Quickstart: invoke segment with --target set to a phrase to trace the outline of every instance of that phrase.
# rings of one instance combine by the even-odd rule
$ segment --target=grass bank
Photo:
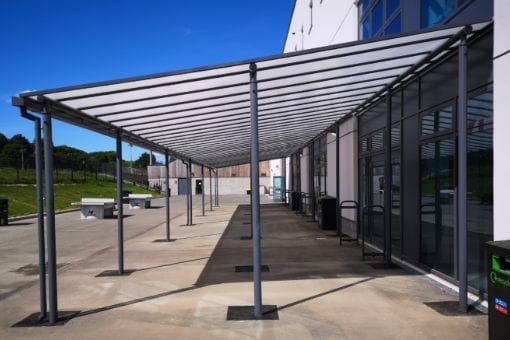
[[[71,203],[80,201],[82,197],[116,198],[116,184],[112,179],[108,180],[88,181],[84,183],[57,183],[54,188],[55,192],[55,206],[56,210],[60,210],[72,208]],[[9,217],[32,214],[37,212],[36,205],[36,189],[34,184],[0,184],[0,197],[8,198],[9,202]],[[122,189],[131,191],[134,193],[149,193],[158,196],[153,191],[149,191],[143,188],[135,186],[131,184],[124,184]]]

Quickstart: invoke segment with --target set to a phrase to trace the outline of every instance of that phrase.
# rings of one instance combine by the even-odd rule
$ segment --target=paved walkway
[[[253,301],[252,273],[235,273],[235,266],[251,264],[251,241],[239,239],[250,234],[249,209],[236,202],[249,203],[246,196],[220,197],[220,207],[201,216],[200,201],[195,198],[194,226],[186,227],[185,203],[182,197],[173,198],[172,221],[172,237],[177,241],[169,243],[153,243],[164,236],[164,208],[125,211],[132,216],[126,218],[125,264],[127,269],[135,269],[134,273],[126,277],[95,277],[100,271],[116,268],[116,220],[81,221],[78,211],[57,216],[58,262],[64,265],[58,271],[58,293],[60,309],[81,312],[63,326],[18,328],[10,327],[38,309],[37,277],[12,271],[37,261],[35,226],[32,219],[0,230],[0,339],[160,339],[177,338],[240,339],[247,338],[274,339],[487,339],[487,316],[480,314],[457,315],[448,308],[448,301],[455,301],[454,297],[429,284],[423,277],[397,269],[374,269],[369,262],[360,262],[359,247],[352,245],[339,246],[331,231],[321,231],[316,224],[279,205],[262,205],[262,263],[269,266],[269,272],[263,272],[263,303],[278,306],[279,320],[249,321],[226,321],[228,306],[252,305]],[[162,206],[161,200],[154,205]]]

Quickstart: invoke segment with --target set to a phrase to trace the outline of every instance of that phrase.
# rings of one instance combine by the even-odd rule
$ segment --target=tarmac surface
[[[185,197],[172,197],[171,242],[153,242],[165,237],[164,204],[163,199],[154,200],[152,209],[129,210],[125,205],[125,268],[135,270],[130,276],[96,277],[101,271],[117,269],[117,225],[115,219],[99,220],[80,220],[78,211],[56,215],[59,311],[78,313],[58,326],[12,327],[39,309],[39,293],[37,267],[37,232],[35,219],[21,220],[0,229],[0,339],[252,339],[487,339],[487,316],[476,311],[465,314],[456,313],[456,298],[432,284],[423,276],[411,273],[399,268],[387,269],[371,266],[382,260],[361,261],[360,248],[354,244],[338,245],[338,239],[331,230],[320,230],[310,218],[297,215],[287,207],[276,204],[261,205],[262,263],[269,270],[262,273],[262,296],[264,305],[272,305],[265,316],[274,320],[227,320],[228,307],[253,305],[252,272],[236,272],[236,267],[252,264],[250,232],[250,213],[248,196],[220,196],[220,206],[211,210],[206,196],[206,216],[202,216],[200,197],[194,197],[193,226],[186,226]],[[231,318],[242,318],[241,314],[231,312]]]

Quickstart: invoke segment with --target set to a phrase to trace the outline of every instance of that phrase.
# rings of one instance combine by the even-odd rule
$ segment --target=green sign
[[[497,284],[506,288],[510,288],[510,257],[497,255],[492,255],[492,262],[491,271],[489,276],[490,280],[493,284]]]
[[[510,276],[510,257],[497,255],[492,255],[492,267],[491,269],[500,273],[506,275]]]

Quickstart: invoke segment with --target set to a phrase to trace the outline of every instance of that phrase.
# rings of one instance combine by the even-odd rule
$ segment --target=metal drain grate
[[[235,268],[235,272],[253,272],[253,266],[251,265],[246,265],[244,266],[236,266]],[[269,272],[269,266],[267,265],[261,265],[261,272]]]
[[[262,305],[262,317],[258,318],[254,316],[254,306],[229,306],[227,313],[227,320],[231,321],[250,320],[279,320],[278,309],[276,305]]]

